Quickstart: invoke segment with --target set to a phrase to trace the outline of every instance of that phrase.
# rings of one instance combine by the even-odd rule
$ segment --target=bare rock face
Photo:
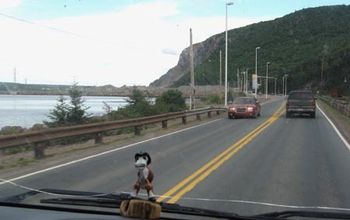
[[[169,87],[175,82],[181,78],[184,74],[188,74],[190,70],[190,64],[189,47],[181,52],[178,63],[175,67],[171,68],[167,73],[161,76],[161,77],[150,84],[151,87]],[[217,34],[219,35],[215,35],[200,43],[194,44],[194,67],[200,64],[210,56],[214,50],[216,50],[219,46],[220,42],[224,40],[222,34]]]

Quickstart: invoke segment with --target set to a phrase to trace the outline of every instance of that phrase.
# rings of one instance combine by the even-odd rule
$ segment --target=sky
[[[76,82],[82,85],[95,85],[100,86],[109,84],[117,86],[147,85],[164,74],[172,67],[177,64],[181,51],[189,45],[189,29],[192,28],[194,42],[200,42],[215,34],[225,31],[225,6],[228,1],[222,0],[0,0],[0,81],[14,82],[14,71],[16,71],[16,82],[21,83],[50,84],[71,84]],[[350,0],[233,0],[234,5],[228,6],[228,28],[231,29],[262,21],[274,19],[304,8],[328,5],[350,4]]]

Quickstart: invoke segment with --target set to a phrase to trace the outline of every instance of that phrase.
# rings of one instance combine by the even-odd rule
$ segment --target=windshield
[[[292,93],[289,95],[289,99],[313,99],[313,97],[312,93],[296,92],[297,93]]]
[[[233,104],[255,104],[255,100],[252,98],[236,98],[233,102]]]
[[[0,0],[0,201],[19,203],[49,205],[39,202],[42,197],[68,197],[48,192],[52,190],[64,190],[69,195],[79,191],[105,195],[122,192],[151,201],[249,215],[288,210],[305,210],[349,212],[350,208],[350,40],[350,0],[273,0],[201,1],[167,0],[119,1],[73,0],[40,1],[30,0]],[[297,102],[287,103],[288,99],[312,99],[317,98],[313,103]],[[32,194],[18,195],[29,192],[36,192],[42,195]]]

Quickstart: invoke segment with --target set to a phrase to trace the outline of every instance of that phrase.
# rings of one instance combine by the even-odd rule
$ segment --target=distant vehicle
[[[233,102],[228,108],[228,118],[231,119],[241,117],[251,117],[255,118],[261,114],[261,107],[259,101],[255,99],[257,98],[251,97],[237,97]]]
[[[295,114],[306,114],[310,115],[311,118],[315,118],[316,114],[316,103],[315,101],[316,99],[311,91],[307,90],[297,90],[289,93],[289,94],[286,105],[286,117],[289,118],[293,116]]]

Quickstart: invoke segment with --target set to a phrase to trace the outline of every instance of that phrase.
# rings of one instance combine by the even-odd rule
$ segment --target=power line
[[[83,35],[68,31],[53,27],[36,23],[32,21],[25,19],[17,17],[10,15],[5,14],[0,12],[0,16],[1,16],[18,21],[33,25],[35,25],[51,30],[62,33],[72,35],[83,38],[89,38]]]
[[[84,39],[90,40],[93,41],[100,43],[116,46],[114,43],[116,42],[109,42],[99,39],[94,38],[77,33],[69,31],[68,31],[54,27],[37,23],[30,20],[10,15],[0,12],[0,16],[2,16],[6,18],[18,21],[24,23],[37,26],[53,31],[69,35]]]

